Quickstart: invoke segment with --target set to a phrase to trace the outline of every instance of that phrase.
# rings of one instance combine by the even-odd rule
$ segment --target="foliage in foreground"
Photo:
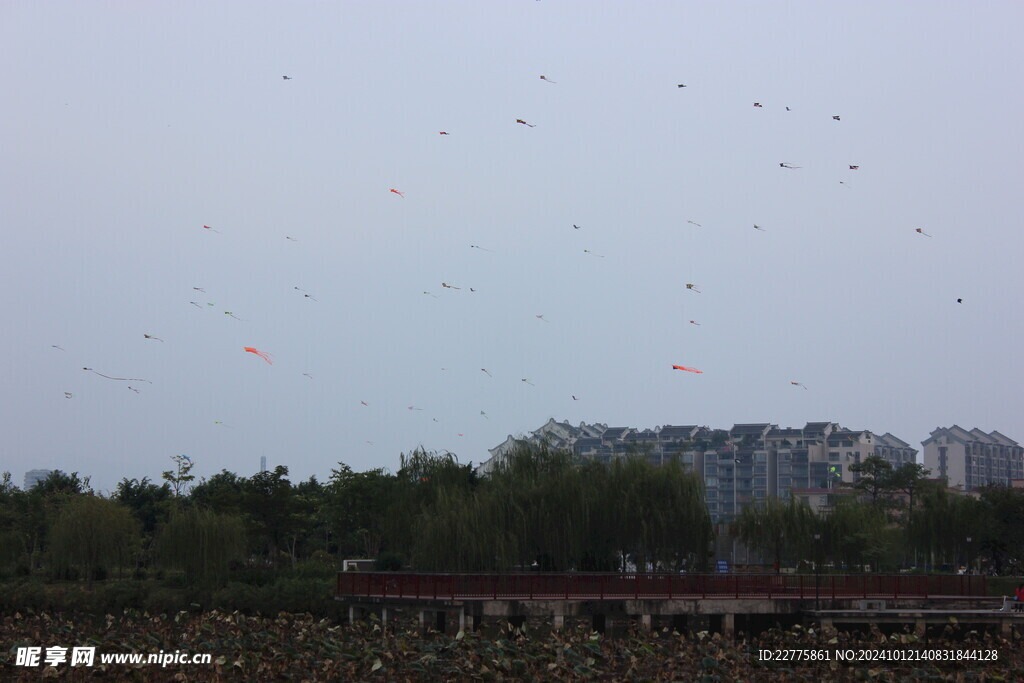
[[[940,666],[841,665],[833,662],[770,666],[758,663],[757,649],[805,647],[908,647],[917,641],[911,634],[822,634],[799,628],[790,631],[772,630],[752,639],[727,640],[704,632],[689,636],[673,632],[631,632],[626,638],[610,639],[585,630],[516,634],[505,631],[496,639],[473,633],[421,637],[409,622],[400,622],[395,631],[384,631],[375,620],[344,626],[305,615],[280,614],[275,618],[246,617],[238,613],[175,614],[171,615],[127,614],[121,617],[7,615],[0,626],[0,639],[12,648],[0,654],[0,667],[19,680],[36,680],[44,667],[14,667],[14,654],[18,646],[96,645],[98,662],[93,668],[62,666],[51,673],[70,681],[116,677],[152,681],[198,679],[213,681],[293,678],[301,680],[442,681],[573,681],[596,680],[637,681],[768,681],[1016,680],[1024,666],[1024,651],[1019,644],[975,632],[962,633],[954,623],[947,627],[941,642],[932,638],[930,647],[997,648],[1000,657],[996,663],[962,662]],[[99,665],[99,653],[153,653],[158,651],[212,654],[212,665]]]

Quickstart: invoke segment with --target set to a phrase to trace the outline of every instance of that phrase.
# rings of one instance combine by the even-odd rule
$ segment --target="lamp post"
[[[820,554],[819,550],[821,534],[819,533],[814,533],[813,537],[815,542],[815,611],[818,611],[819,607],[819,586],[820,564],[818,557]]]

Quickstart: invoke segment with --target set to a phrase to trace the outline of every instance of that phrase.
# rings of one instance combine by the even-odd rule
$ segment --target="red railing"
[[[566,573],[513,573],[499,574],[358,572],[339,572],[337,580],[337,596],[343,597],[409,598],[414,599],[514,599],[521,600],[618,599],[639,599],[816,598],[924,598],[942,596],[987,596],[985,576],[968,575],[890,575],[848,574],[844,575],[770,574]]]

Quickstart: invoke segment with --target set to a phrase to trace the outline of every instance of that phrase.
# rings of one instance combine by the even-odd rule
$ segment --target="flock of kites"
[[[90,367],[84,367],[82,370],[90,372],[103,379],[115,381],[153,384],[148,379],[136,378],[118,377],[102,373]],[[273,365],[272,355],[254,347],[247,346],[240,349],[246,353],[250,353]],[[694,367],[672,363],[670,369],[703,375],[703,371]],[[797,170],[804,167],[787,162],[779,162],[780,169]],[[700,287],[693,283],[684,283],[686,290],[702,294]],[[389,188],[389,192],[404,200],[406,196],[404,191],[394,188]],[[143,333],[144,339],[163,343],[164,340],[148,333]],[[462,288],[446,282],[440,282],[442,288],[453,290],[461,290]],[[297,287],[293,289],[312,301],[318,301],[315,297]],[[207,303],[205,307],[196,301],[188,301],[191,305],[201,309],[216,306],[212,303]],[[522,119],[515,119],[515,123],[534,128],[538,124],[530,123]],[[202,229],[209,232],[221,234],[218,230],[208,225],[202,225]],[[584,248],[583,253],[598,258],[606,257]],[[471,243],[470,248],[488,252],[492,250]],[[538,78],[548,84],[558,83],[542,75]],[[802,382],[791,381],[792,386],[808,389]],[[923,236],[932,237],[921,228],[916,228],[915,232]],[[232,311],[223,311],[223,314],[241,321]],[[536,314],[535,318],[545,323],[550,323],[542,314]],[[529,378],[521,378],[521,382],[531,386],[535,386]],[[855,171],[860,169],[858,164],[848,164],[849,170]],[[494,377],[486,367],[479,369],[489,377]],[[764,227],[753,223],[753,228],[759,231],[765,231]],[[691,219],[686,222],[698,227],[704,227]],[[760,102],[753,102],[753,108],[764,108]],[[196,291],[205,294],[205,290],[200,287],[192,287]],[[127,385],[132,392],[140,393],[138,388]],[[423,410],[415,406],[408,406],[409,411]],[[841,121],[840,115],[833,115],[832,119],[837,122]],[[64,392],[64,397],[70,399],[74,396],[69,392]],[[289,235],[284,238],[293,242],[299,241]],[[439,135],[446,136],[451,135],[446,131],[439,131]],[[688,320],[692,324],[698,326],[702,324],[695,320]],[[424,291],[423,294],[439,298],[428,291]],[[481,410],[479,415],[489,419],[486,413]],[[61,346],[53,345],[52,348],[65,351]],[[573,224],[573,230],[580,230],[581,226]],[[285,75],[282,80],[289,81],[293,78]],[[678,84],[677,88],[686,88],[687,84]],[[365,401],[360,401],[361,406],[369,406]],[[301,373],[312,380],[310,373]],[[225,426],[221,420],[213,423]],[[572,395],[572,400],[579,400],[578,396]],[[848,187],[844,180],[838,182]],[[476,292],[474,288],[468,288],[470,292]],[[962,299],[957,299],[957,303],[962,303]],[[787,105],[786,111],[792,111]]]

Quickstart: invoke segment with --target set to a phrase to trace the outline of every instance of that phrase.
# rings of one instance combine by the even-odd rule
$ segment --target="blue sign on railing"
[[[716,561],[716,571],[719,573],[729,573],[729,569],[728,560],[721,559]]]

